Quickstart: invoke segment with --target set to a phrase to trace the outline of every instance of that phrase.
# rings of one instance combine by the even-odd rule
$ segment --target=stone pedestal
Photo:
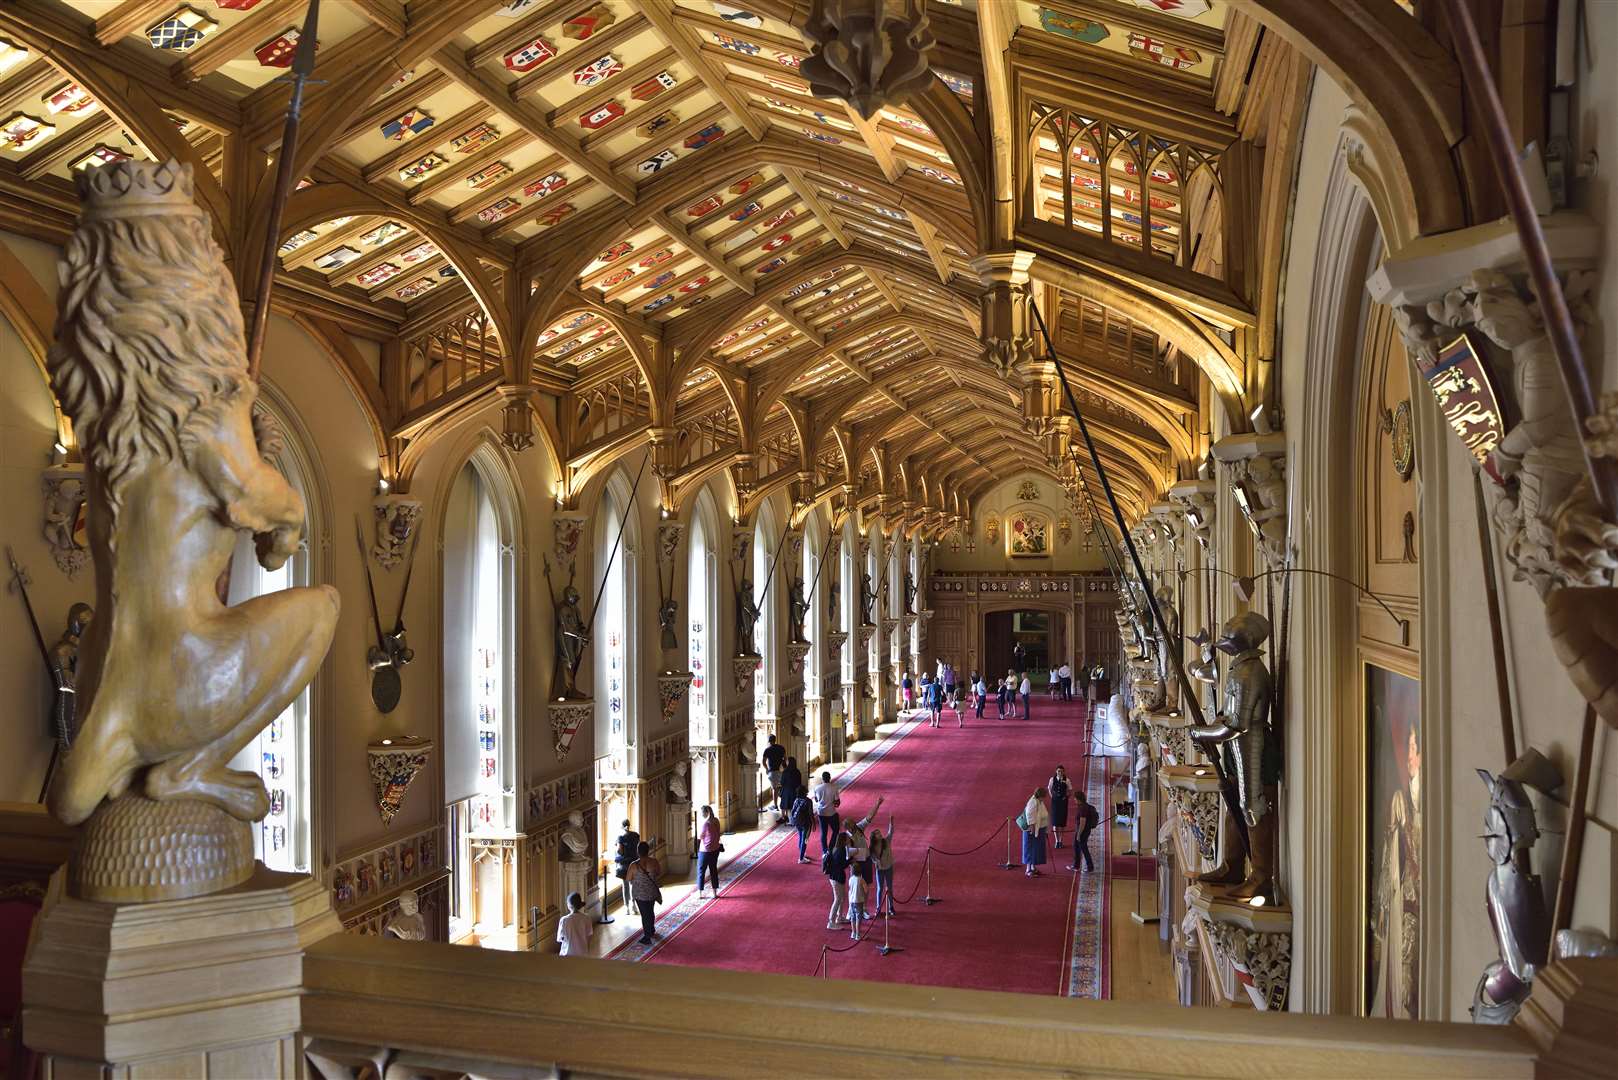
[[[304,953],[313,943],[342,931],[324,887],[308,876],[270,872],[260,864],[249,880],[231,890],[202,897],[145,904],[106,904],[61,897],[41,918],[24,966],[24,1041],[47,1058],[44,1075],[55,1077],[224,1077],[301,1078],[302,981]]]
[[[1249,1005],[1263,1011],[1285,1011],[1290,982],[1292,910],[1284,905],[1255,906],[1247,901],[1227,899],[1220,888],[1198,883],[1187,888],[1186,905],[1196,913],[1203,949],[1220,996],[1226,1005]]]
[[[569,910],[567,898],[576,891],[585,901],[587,911],[596,905],[596,891],[591,870],[591,859],[581,858],[559,859],[559,875],[561,883],[561,895],[559,899],[559,909],[564,912]]]
[[[692,862],[693,824],[693,807],[689,801],[677,801],[671,798],[665,804],[665,819],[663,832],[665,844],[662,860],[665,870],[671,875],[683,875],[690,870]]]

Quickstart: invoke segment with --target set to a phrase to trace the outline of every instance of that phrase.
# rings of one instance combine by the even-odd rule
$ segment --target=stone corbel
[[[501,443],[513,453],[519,453],[530,448],[535,443],[533,405],[538,389],[532,386],[510,386],[504,385],[498,388],[503,401]]]
[[[788,642],[785,646],[788,670],[791,675],[799,676],[803,674],[805,660],[813,646],[808,642]]]
[[[548,702],[547,708],[554,739],[553,748],[559,761],[566,761],[576,735],[585,722],[593,718],[595,707],[593,699],[563,701],[555,700]]]
[[[399,495],[384,495],[373,500],[373,510],[375,534],[371,555],[383,569],[391,571],[402,562],[421,515],[423,507],[418,500]]]
[[[553,517],[553,536],[552,555],[555,560],[560,583],[571,583],[575,580],[577,560],[585,530],[587,515],[579,511],[567,511],[557,510]]]
[[[428,755],[434,746],[432,740],[411,736],[398,736],[376,740],[367,746],[367,762],[376,797],[378,810],[384,826],[389,826],[401,807],[403,799],[415,779],[427,762]]]
[[[70,463],[52,467],[44,471],[42,481],[44,500],[43,534],[58,569],[72,579],[89,563],[89,552],[86,542],[84,513],[86,501],[85,469],[83,465]]]
[[[1217,857],[1219,831],[1222,812],[1219,782],[1211,767],[1185,764],[1170,764],[1158,769],[1158,777],[1162,781],[1167,799],[1177,812],[1192,842],[1190,848],[1208,864],[1214,863]],[[1186,866],[1188,872],[1196,871],[1196,866]]]
[[[732,670],[733,688],[737,698],[751,700],[749,691],[752,685],[754,674],[761,659],[758,655],[741,655],[732,658]]]
[[[1212,445],[1214,458],[1226,465],[1236,503],[1255,534],[1260,549],[1271,567],[1279,567],[1285,564],[1288,526],[1287,516],[1286,445],[1284,433],[1278,431],[1259,434],[1250,433],[1228,436]]]
[[[866,655],[877,628],[873,625],[857,627],[858,656],[862,657]]]
[[[1188,480],[1176,484],[1169,490],[1169,498],[1182,517],[1203,551],[1210,552],[1213,541],[1213,527],[1215,519],[1216,483],[1211,480]]]
[[[1255,907],[1244,901],[1228,900],[1203,885],[1191,885],[1186,892],[1187,907],[1197,912],[1199,925],[1219,973],[1223,997],[1235,1002],[1244,989],[1256,1009],[1263,1011],[1285,1011],[1289,990],[1291,959],[1292,910],[1283,906]]]
[[[1029,270],[1035,258],[1033,253],[1020,251],[981,254],[968,263],[985,287],[981,297],[983,359],[1007,378],[1022,365],[1032,360],[1034,354],[1028,307]]]
[[[681,703],[684,699],[693,681],[694,672],[667,672],[657,676],[660,712],[665,725],[671,724],[675,719]]]
[[[753,499],[757,489],[757,465],[755,456],[750,453],[737,453],[732,460],[731,471],[736,490],[738,502],[738,512],[745,517],[751,512]]]

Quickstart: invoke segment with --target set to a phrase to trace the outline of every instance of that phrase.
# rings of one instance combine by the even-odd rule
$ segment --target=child
[[[789,819],[797,832],[799,853],[798,864],[804,864],[809,862],[805,854],[808,836],[813,828],[816,820],[812,801],[804,794],[799,794],[795,799],[790,810]]]
[[[589,915],[583,910],[585,902],[579,893],[575,892],[568,897],[569,912],[558,921],[557,940],[560,945],[560,956],[588,956],[588,943],[593,931],[593,922]]]
[[[903,675],[901,684],[904,707],[906,711],[912,710],[914,706],[914,684],[909,672],[905,671]]]
[[[849,882],[848,916],[851,938],[858,942],[861,938],[861,924],[866,919],[865,906],[867,886],[866,877],[870,872],[868,860],[853,866]]]

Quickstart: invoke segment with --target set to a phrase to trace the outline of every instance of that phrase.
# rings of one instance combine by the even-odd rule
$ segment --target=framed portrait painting
[[[1007,528],[1008,554],[1013,557],[1047,557],[1050,553],[1050,530],[1048,520],[1042,515],[1024,512],[1012,514],[1008,519]]]
[[[1365,1015],[1416,1020],[1420,1015],[1422,909],[1422,829],[1420,683],[1411,677],[1368,662],[1363,665],[1366,757],[1365,966]]]

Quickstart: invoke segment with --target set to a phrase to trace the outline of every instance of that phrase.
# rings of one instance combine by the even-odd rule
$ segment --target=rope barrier
[[[961,856],[973,854],[985,847],[999,835],[1002,828],[1009,830],[1012,818],[1007,817],[1001,826],[996,828],[985,841],[974,847],[965,851],[948,851],[934,847],[930,845],[927,850],[941,855],[952,856]]]

